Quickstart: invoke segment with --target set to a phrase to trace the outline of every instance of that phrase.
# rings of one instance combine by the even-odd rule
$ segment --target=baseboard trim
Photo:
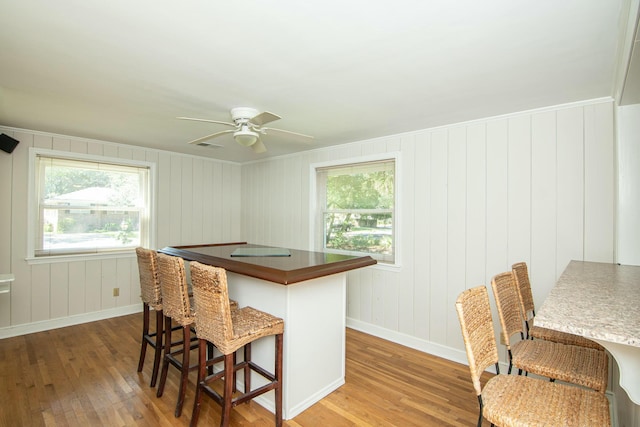
[[[25,324],[0,328],[0,339],[8,338],[18,336],[80,324],[141,312],[142,310],[142,303],[94,312],[70,316],[62,318],[53,319]]]
[[[387,329],[351,318],[347,317],[347,327],[408,347],[417,350],[461,364],[468,365],[467,352],[438,344],[425,340]],[[500,370],[506,372],[507,364],[500,361]],[[491,367],[488,371],[495,373],[495,368]]]

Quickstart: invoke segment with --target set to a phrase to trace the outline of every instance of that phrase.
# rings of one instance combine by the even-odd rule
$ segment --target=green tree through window
[[[38,204],[37,222],[34,235],[34,256],[95,253],[126,249],[147,244],[149,237],[149,181],[150,177],[148,166],[91,161],[86,159],[35,154],[35,192]]]
[[[383,261],[394,261],[394,216],[395,194],[395,160],[386,160],[317,169],[317,179],[319,191],[319,199],[322,212],[323,232],[323,249],[344,252],[368,253]]]

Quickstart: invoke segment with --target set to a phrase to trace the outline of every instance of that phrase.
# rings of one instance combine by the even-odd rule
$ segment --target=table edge
[[[178,256],[188,261],[195,261],[211,265],[210,259],[215,258],[215,266],[223,268],[230,272],[260,279],[283,285],[288,285],[349,271],[377,264],[377,261],[369,256],[363,256],[332,263],[307,267],[289,271],[284,271],[279,269],[247,263],[240,259],[230,259],[215,257],[194,252],[187,250],[190,248],[246,244],[246,242],[239,242],[235,243],[212,244],[177,246],[169,246],[162,248],[158,252],[174,256]]]

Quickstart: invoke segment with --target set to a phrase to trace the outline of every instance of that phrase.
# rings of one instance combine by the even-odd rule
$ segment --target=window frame
[[[28,182],[27,240],[27,248],[26,261],[31,264],[117,258],[125,256],[135,256],[135,248],[115,249],[86,253],[43,255],[36,256],[36,239],[39,233],[39,204],[36,177],[36,158],[39,156],[65,160],[91,162],[109,165],[148,168],[148,224],[147,242],[139,242],[145,247],[155,247],[156,233],[156,212],[155,191],[157,179],[155,163],[146,161],[111,157],[31,147],[29,149]]]
[[[401,255],[401,232],[400,216],[401,196],[400,192],[401,184],[401,159],[400,152],[387,152],[374,155],[361,156],[310,164],[310,190],[309,194],[310,206],[309,219],[310,223],[309,234],[310,250],[357,256],[370,256],[378,261],[378,266],[395,268],[400,267]],[[376,258],[375,254],[334,249],[325,249],[323,236],[324,230],[323,211],[318,204],[319,183],[317,181],[317,170],[326,168],[339,167],[384,161],[393,160],[395,165],[394,178],[393,236],[393,261],[384,261]]]

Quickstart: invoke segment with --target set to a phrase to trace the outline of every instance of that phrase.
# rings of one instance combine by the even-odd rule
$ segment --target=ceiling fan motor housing
[[[256,109],[248,107],[237,107],[231,109],[231,115],[232,119],[236,124],[241,123],[246,123],[254,117],[258,115],[259,111]]]

